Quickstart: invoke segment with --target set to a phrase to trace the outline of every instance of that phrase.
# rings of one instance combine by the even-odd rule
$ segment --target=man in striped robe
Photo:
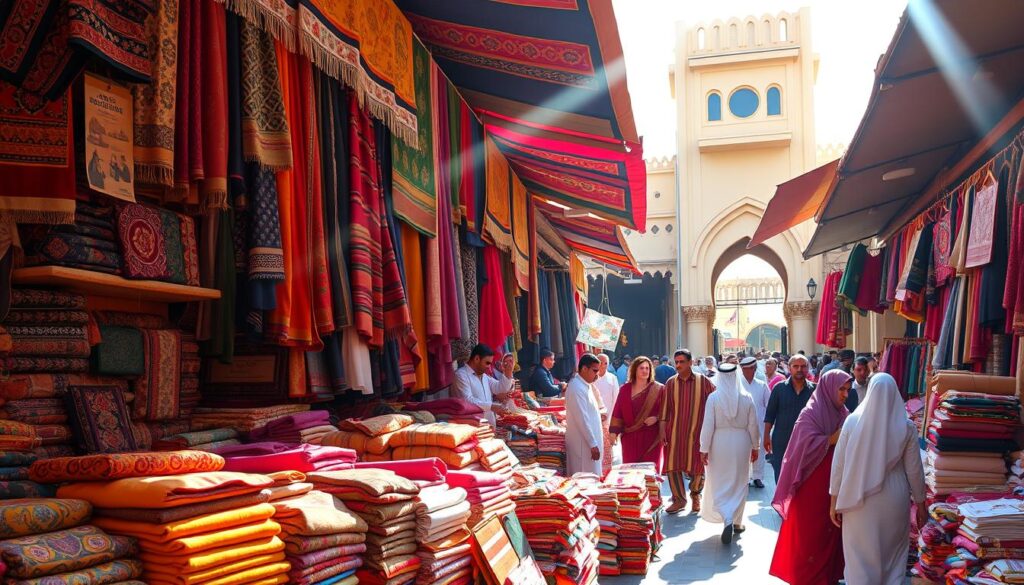
[[[689,492],[693,503],[691,509],[693,513],[699,512],[704,484],[704,470],[699,451],[699,437],[703,422],[707,398],[715,388],[713,383],[706,377],[692,370],[692,353],[688,350],[682,349],[675,352],[674,361],[677,374],[666,382],[660,421],[660,436],[666,447],[664,468],[668,476],[673,501],[666,511],[672,514],[680,512],[686,507],[686,488],[685,481],[689,479]]]

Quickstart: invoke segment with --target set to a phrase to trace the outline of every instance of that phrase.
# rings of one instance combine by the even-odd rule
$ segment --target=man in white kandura
[[[763,421],[770,396],[770,391],[765,381],[756,376],[757,360],[752,356],[743,359],[740,364],[742,374],[740,381],[742,389],[752,397],[758,422]],[[763,481],[764,477],[765,457],[758,457],[751,465],[751,471],[750,478],[753,482],[753,486],[759,490],[765,487]]]
[[[479,344],[472,349],[470,357],[466,364],[457,370],[452,389],[452,396],[463,399],[481,408],[490,424],[496,427],[496,418],[492,410],[494,401],[501,403],[507,399],[514,386],[513,371],[513,364],[512,359],[503,364],[502,374],[500,381],[486,373],[490,370],[494,357],[494,351],[489,347],[483,344]]]
[[[602,422],[604,438],[602,464],[602,472],[608,473],[615,459],[615,454],[621,449],[617,444],[611,445],[609,429],[611,414],[615,404],[620,386],[616,375],[609,370],[610,359],[607,354],[602,353],[597,356],[600,362],[599,376],[594,383],[606,412],[602,414]]]
[[[737,377],[737,367],[733,364],[722,364],[716,377],[716,390],[708,396],[700,439],[700,452],[706,471],[705,503],[701,512],[702,518],[709,522],[726,524],[721,536],[722,544],[731,544],[734,533],[746,530],[742,523],[746,499],[748,494],[749,465],[759,457],[760,431],[753,399],[741,389]]]
[[[602,454],[604,441],[598,403],[592,386],[598,376],[600,365],[598,358],[589,352],[580,357],[577,375],[570,380],[565,392],[566,410],[566,466],[568,475],[583,472],[602,476]]]

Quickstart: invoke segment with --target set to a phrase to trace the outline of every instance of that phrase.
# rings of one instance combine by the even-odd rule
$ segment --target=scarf
[[[225,5],[215,2],[201,1],[200,10],[203,23],[203,33],[192,47],[200,52],[192,65],[198,65],[201,91],[193,94],[192,100],[199,113],[192,121],[201,121],[201,127],[191,129],[202,139],[202,157],[200,166],[193,169],[193,179],[199,179],[202,204],[205,209],[226,209],[228,205],[228,117],[227,32]]]
[[[511,170],[507,161],[492,139],[486,137],[484,141],[486,172],[486,210],[484,222],[484,229],[500,250],[507,252],[511,251],[512,243],[512,221],[510,205],[510,180]]]
[[[197,48],[193,46],[202,34],[202,21],[198,11],[198,0],[180,0],[179,26],[177,43],[178,49],[176,84],[175,88],[174,157],[174,190],[170,195],[174,200],[195,205],[199,201],[192,195],[191,184],[195,141],[197,137],[193,135],[201,124],[201,119],[194,118],[198,113],[192,98],[193,94],[198,95],[196,86],[201,84],[198,77],[192,74],[198,71],[198,62],[195,55]]]
[[[437,232],[437,214],[438,160],[435,156],[435,143],[432,96],[434,92],[435,72],[430,54],[418,40],[414,38],[413,49],[413,75],[417,113],[418,147],[412,147],[399,141],[392,141],[392,151],[393,165],[392,174],[395,196],[395,212],[398,217],[425,235],[435,236]]]
[[[274,43],[270,35],[245,20],[241,29],[241,86],[242,102],[241,125],[243,155],[245,159],[275,170],[291,168],[293,162],[290,133],[282,96],[280,75],[275,54]]]
[[[347,203],[349,162],[345,137],[348,132],[348,112],[344,100],[345,92],[337,81],[321,73],[318,78],[319,98],[318,102],[322,159],[321,169],[323,174],[322,188],[325,223],[325,242],[328,261],[333,316],[336,329],[350,326],[353,322],[347,264],[348,217],[349,209]]]
[[[134,129],[134,155],[135,177],[140,182],[168,187],[174,187],[174,164],[176,76],[178,68],[179,0],[156,0],[155,26],[149,27],[149,52],[153,57],[151,83],[132,85]]]
[[[380,348],[383,344],[383,289],[380,210],[380,196],[372,126],[368,116],[360,109],[357,98],[354,94],[349,96],[350,168],[350,231],[351,235],[350,264],[354,324],[361,337],[367,340],[371,348]]]
[[[427,339],[427,290],[422,249],[422,237],[420,233],[406,224],[400,226],[403,255],[403,263],[406,288],[409,292],[409,310],[412,316],[412,326],[417,339]],[[415,367],[414,385],[412,389],[416,391],[424,391],[430,388],[429,371],[427,360],[421,360]]]
[[[623,422],[627,425],[624,430],[624,433],[632,433],[642,429],[645,425],[645,419],[652,415],[652,411],[659,402],[664,389],[663,385],[651,380],[649,387],[645,390],[646,396],[639,412],[634,414],[632,404],[632,383],[628,383],[619,389],[619,392],[625,392],[630,398],[623,401]]]
[[[782,469],[772,505],[785,520],[788,513],[789,505],[803,483],[823,461],[828,450],[830,436],[840,429],[849,414],[845,406],[837,403],[839,389],[853,378],[847,372],[835,368],[823,374],[807,404],[798,417],[782,463]]]

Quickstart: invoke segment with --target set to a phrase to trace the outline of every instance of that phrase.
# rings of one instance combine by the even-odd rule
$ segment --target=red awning
[[[813,218],[824,200],[835,177],[840,158],[776,186],[776,192],[770,201],[758,227],[747,246],[748,249],[758,245],[775,236],[809,219]]]

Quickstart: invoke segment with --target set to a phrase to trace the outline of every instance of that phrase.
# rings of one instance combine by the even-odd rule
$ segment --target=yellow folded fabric
[[[281,524],[284,532],[289,535],[311,536],[351,532],[365,532],[368,528],[366,522],[346,507],[342,501],[322,491],[314,490],[300,497],[272,502],[276,511],[275,520]]]
[[[103,482],[84,482],[65,485],[58,489],[58,497],[83,499],[100,508],[164,508],[208,501],[255,492],[272,485],[274,481],[268,476],[234,472],[206,472],[169,476],[129,478]]]
[[[287,572],[290,568],[290,562],[277,562],[247,569],[211,580],[205,581],[204,585],[241,585],[271,579],[281,574],[285,577],[285,581],[271,581],[275,583],[287,581]],[[143,576],[150,585],[181,585],[174,577],[168,579],[164,573],[152,573],[148,572]]]
[[[200,516],[165,524],[153,524],[102,517],[93,518],[92,523],[110,533],[130,535],[152,542],[167,542],[172,540],[213,531],[247,525],[269,519],[275,514],[274,506],[264,503],[236,509]]]
[[[390,439],[391,448],[413,445],[417,445],[441,447],[452,449],[475,438],[477,433],[477,428],[469,425],[442,423],[433,423],[429,424],[413,425],[404,428],[397,432],[395,436]]]
[[[175,554],[182,555],[196,553],[226,546],[278,535],[281,529],[279,524],[271,520],[261,522],[244,526],[182,538],[163,543],[157,543],[140,539],[140,547],[143,552],[151,554]]]
[[[394,460],[403,460],[436,457],[442,460],[450,467],[461,469],[470,466],[479,459],[479,454],[475,451],[457,452],[448,448],[433,446],[413,445],[394,448],[393,455]]]
[[[159,563],[147,563],[145,569],[147,574],[166,582],[181,585],[195,585],[234,574],[246,570],[285,561],[285,555],[282,551],[276,554],[262,555],[247,558],[231,563],[214,567],[208,570],[185,574],[177,572],[173,569]]]
[[[156,564],[169,569],[173,568],[183,573],[193,573],[236,562],[247,557],[278,553],[284,550],[286,544],[278,536],[272,536],[233,544],[195,553],[175,554],[168,555],[164,553],[149,553],[144,548],[138,558],[148,565]]]

